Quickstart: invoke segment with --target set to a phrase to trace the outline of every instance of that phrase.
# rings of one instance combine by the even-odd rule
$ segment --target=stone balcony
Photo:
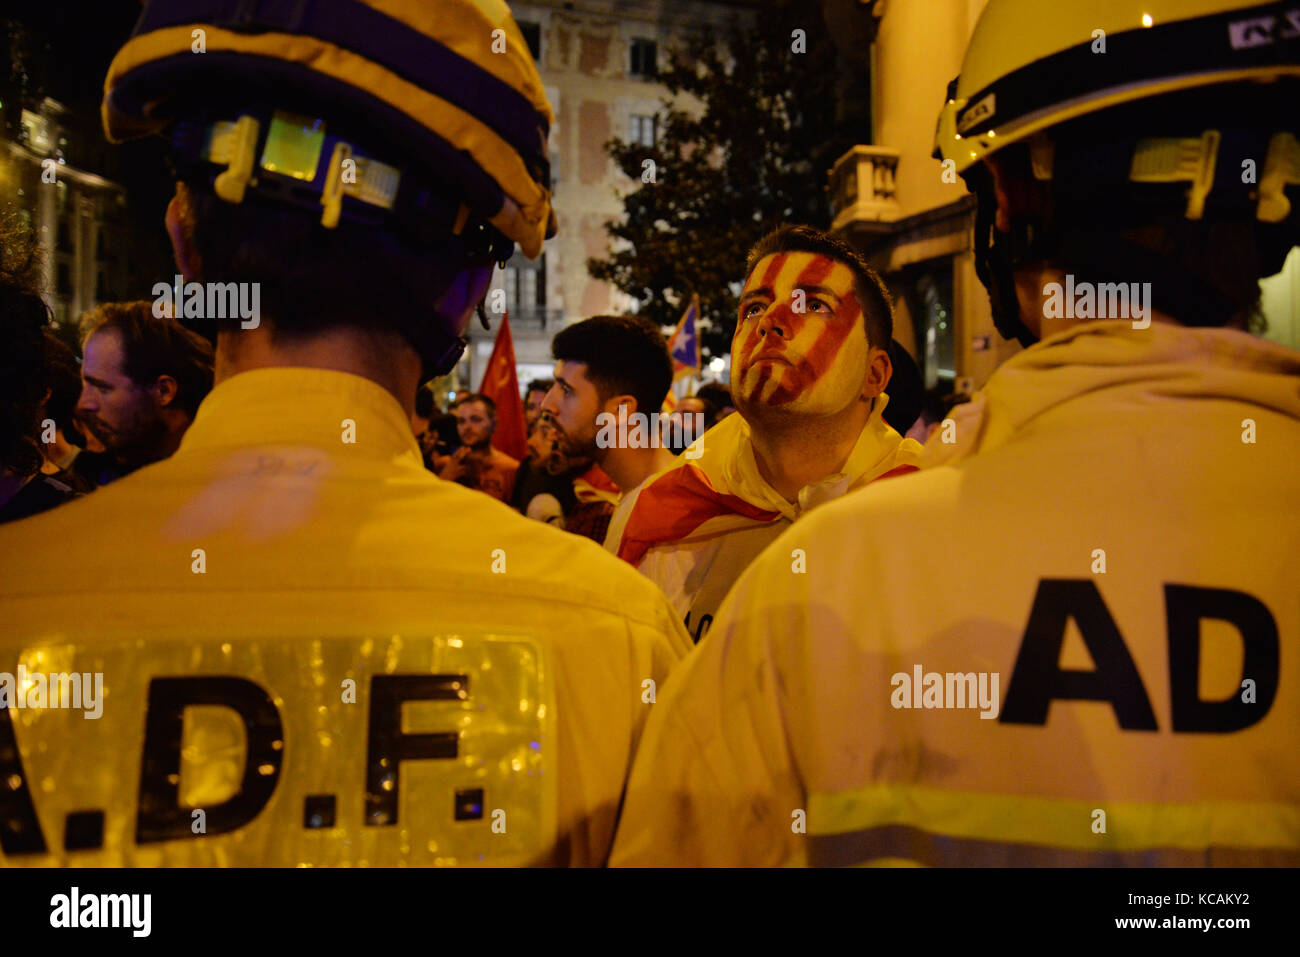
[[[895,194],[895,177],[900,155],[897,150],[884,147],[856,145],[843,154],[835,163],[829,175],[834,216],[832,231],[837,233],[873,231],[888,231],[888,224],[897,221],[902,215]]]

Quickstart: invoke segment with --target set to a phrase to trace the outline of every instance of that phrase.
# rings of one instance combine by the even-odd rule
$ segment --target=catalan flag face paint
[[[732,344],[736,389],[740,401],[803,414],[832,414],[845,408],[861,393],[868,366],[868,345],[861,308],[853,288],[853,272],[846,266],[817,253],[795,252],[768,255],[756,265],[742,291],[737,325]]]

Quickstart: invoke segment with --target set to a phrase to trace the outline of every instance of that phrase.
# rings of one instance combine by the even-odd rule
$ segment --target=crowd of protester
[[[5,472],[0,488],[0,522],[27,517],[102,487],[148,464],[167,458],[175,451],[213,383],[213,350],[208,342],[170,317],[155,317],[152,302],[105,303],[82,316],[78,329],[82,352],[80,359],[56,332],[38,285],[40,253],[28,228],[12,217],[4,224],[1,319],[5,339],[3,385]]]
[[[595,541],[633,565],[667,593],[697,643],[707,629],[723,596],[752,559],[804,510],[875,479],[912,470],[920,446],[903,434],[928,438],[961,396],[922,393],[916,365],[893,337],[889,293],[857,254],[841,241],[806,227],[786,227],[768,236],[750,253],[741,310],[742,330],[746,304],[789,294],[812,256],[869,305],[854,314],[865,349],[847,350],[796,389],[775,385],[771,363],[739,351],[733,358],[736,383],[707,382],[673,402],[674,369],[662,330],[639,316],[596,316],[571,323],[553,338],[554,377],[529,381],[522,395],[528,453],[520,462],[493,445],[498,413],[492,397],[462,390],[444,412],[428,384],[417,391],[410,424],[426,467],[439,477],[495,498],[525,516]],[[10,442],[14,489],[0,514],[11,521],[91,491],[175,452],[213,382],[213,351],[206,340],[170,317],[155,317],[152,302],[106,303],[85,314],[79,323],[80,359],[55,335],[28,275],[37,252],[17,232],[5,240],[11,256],[29,256],[5,274],[7,294],[30,310],[23,376],[11,377],[9,387],[43,395]],[[846,382],[869,382],[848,420],[828,431],[815,393],[854,361]],[[639,415],[656,424],[629,443],[625,426]],[[34,473],[24,450],[38,450],[44,459]]]
[[[658,475],[690,461],[683,438],[699,439],[738,410],[732,389],[724,382],[708,381],[673,401],[673,367],[664,335],[653,322],[633,316],[597,316],[571,323],[554,338],[555,378],[530,380],[522,395],[528,454],[519,462],[493,445],[497,422],[496,402],[479,392],[459,392],[444,412],[428,384],[417,390],[411,424],[426,467],[441,478],[490,495],[528,517],[592,539],[619,553],[627,520],[643,488]],[[171,317],[155,315],[152,302],[104,303],[81,317],[77,330],[80,357],[58,336],[38,293],[34,272],[40,253],[21,228],[10,222],[5,237],[5,294],[12,304],[6,314],[15,348],[8,354],[23,370],[5,380],[15,396],[10,410],[23,409],[19,391],[44,398],[11,426],[12,489],[0,509],[4,521],[27,516],[84,494],[173,453],[214,381],[212,344]],[[783,230],[753,252],[750,271],[770,250],[821,250],[857,271],[856,281],[878,283],[854,252],[834,239],[805,228]],[[903,402],[893,399],[891,422],[927,437],[961,396],[927,393],[918,408],[915,384],[908,380]],[[636,413],[661,415],[663,442],[601,442],[601,422],[630,421]],[[727,576],[715,576],[714,587],[724,591],[743,562]],[[752,427],[762,417],[752,404],[741,418]],[[35,473],[25,449],[38,449],[43,459]],[[896,359],[907,354],[892,338],[888,354]],[[763,539],[755,539],[745,553],[749,558]],[[25,326],[19,321],[23,308],[31,312]]]

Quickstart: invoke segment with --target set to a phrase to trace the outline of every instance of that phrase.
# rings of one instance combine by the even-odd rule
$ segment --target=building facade
[[[605,255],[611,242],[604,225],[624,214],[619,192],[635,185],[616,168],[604,147],[614,137],[652,145],[657,135],[656,116],[668,91],[655,80],[660,66],[666,65],[668,49],[687,33],[711,25],[720,30],[738,16],[746,16],[752,3],[702,2],[695,0],[571,0],[567,2],[532,1],[511,3],[512,13],[530,46],[555,116],[550,136],[551,171],[559,232],[536,263],[517,254],[494,278],[493,291],[509,311],[521,387],[528,378],[551,373],[550,344],[553,335],[567,323],[597,314],[630,312],[636,303],[612,286],[587,275],[587,259]],[[467,357],[456,373],[461,388],[476,387],[489,358],[498,322],[488,332],[475,322]]]
[[[127,209],[125,192],[120,185],[70,165],[65,159],[68,130],[63,123],[67,110],[48,96],[32,109],[21,108],[16,139],[0,138],[0,185],[5,199],[34,230],[45,253],[42,292],[58,324],[75,321],[86,311],[107,300],[125,298],[127,269],[124,252],[111,239],[122,234]]]
[[[974,202],[958,176],[944,176],[940,162],[932,158],[935,124],[949,81],[959,74],[965,46],[986,0],[932,0],[922,3],[876,0],[870,12],[877,23],[871,57],[872,145],[858,145],[841,157],[831,172],[831,194],[835,217],[832,229],[853,243],[885,278],[896,300],[895,337],[916,358],[928,389],[970,391],[980,386],[1000,363],[1019,350],[1018,344],[1004,341],[994,328],[986,292],[976,276],[973,246]]]

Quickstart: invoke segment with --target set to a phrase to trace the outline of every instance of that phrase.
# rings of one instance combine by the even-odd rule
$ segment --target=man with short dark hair
[[[561,434],[569,458],[592,458],[625,494],[636,488],[649,476],[671,464],[672,452],[662,444],[659,416],[672,379],[672,365],[663,334],[652,322],[637,316],[596,316],[563,328],[553,339],[552,352],[556,360],[554,385],[541,406]]]
[[[480,393],[463,393],[452,403],[451,410],[456,419],[461,446],[453,454],[439,458],[436,463],[439,477],[485,493],[503,502],[509,503],[519,465],[517,460],[491,445],[496,425],[496,403],[489,397]]]
[[[173,454],[213,383],[213,349],[204,339],[172,318],[155,316],[151,301],[122,303],[105,303],[85,316],[82,323],[82,391],[76,407],[79,420],[106,446],[106,453],[79,455],[72,465],[76,472],[97,486]]]
[[[751,560],[797,518],[813,507],[884,476],[914,470],[921,446],[900,436],[883,418],[891,372],[892,307],[884,286],[856,252],[840,240],[806,226],[786,226],[767,235],[750,251],[732,346],[731,394],[739,414],[725,418],[666,472],[647,483],[612,523],[606,545],[661,586],[684,618],[696,642],[705,634],[726,592]]]

